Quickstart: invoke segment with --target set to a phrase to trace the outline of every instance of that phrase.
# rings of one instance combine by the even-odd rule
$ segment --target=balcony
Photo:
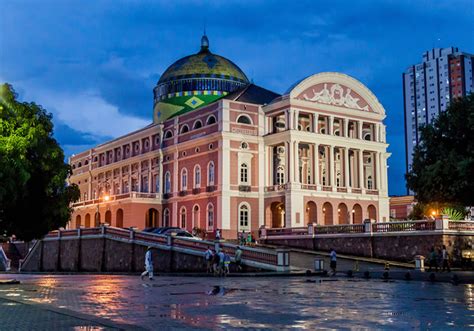
[[[249,185],[239,185],[239,191],[242,192],[251,192],[251,186]]]
[[[213,192],[217,190],[217,186],[215,185],[211,185],[206,187],[206,192]]]
[[[108,199],[102,198],[77,202],[72,204],[71,207],[76,208],[74,207],[79,207],[91,205],[96,205],[104,203],[108,203],[121,200],[128,199],[159,199],[160,195],[159,193],[153,193],[133,192],[124,193],[115,195],[108,196]]]

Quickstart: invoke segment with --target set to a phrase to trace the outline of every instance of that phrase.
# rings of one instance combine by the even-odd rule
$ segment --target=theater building
[[[153,124],[71,157],[69,162],[74,170],[69,182],[79,184],[82,199],[73,205],[74,210],[69,227],[90,227],[105,223],[120,227],[178,226],[190,230],[197,227],[211,235],[219,227],[225,237],[235,237],[237,232],[244,230],[256,233],[260,227],[300,227],[312,222],[322,225],[360,223],[365,219],[389,221],[389,206],[387,192],[387,146],[383,121],[386,112],[378,100],[363,84],[345,74],[329,72],[312,75],[291,86],[284,94],[280,95],[251,83],[241,69],[229,60],[210,52],[208,38],[203,36],[199,53],[178,60],[164,72],[154,90]]]

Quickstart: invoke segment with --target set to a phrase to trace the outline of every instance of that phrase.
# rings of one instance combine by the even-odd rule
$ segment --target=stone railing
[[[363,234],[418,232],[422,233],[428,231],[455,231],[474,232],[474,221],[454,221],[446,219],[440,219],[436,220],[407,221],[397,222],[386,222],[372,223],[367,221],[362,224],[321,225],[311,223],[306,227],[280,228],[261,228],[261,238],[290,236],[295,238],[300,237],[310,236],[314,237],[319,235],[350,234],[365,233]]]
[[[348,225],[344,225],[322,226],[315,226],[314,229],[314,235],[323,234],[347,233],[364,233],[365,229],[365,225],[363,224],[346,224]]]
[[[195,255],[203,255],[208,248],[215,249],[221,249],[234,258],[237,245],[232,244],[221,241],[212,242],[193,238],[179,237],[165,235],[139,231],[132,229],[128,229],[104,226],[93,228],[86,228],[67,230],[59,230],[48,233],[43,239],[47,241],[51,240],[72,239],[103,237],[146,245],[159,245],[168,249],[174,250],[178,249],[190,251]],[[243,262],[251,263],[255,266],[259,266],[265,268],[265,265],[270,266],[275,270],[280,271],[285,271],[289,270],[289,254],[287,250],[283,249],[271,250],[273,249],[254,248],[241,246]]]
[[[274,228],[266,229],[266,236],[283,235],[305,235],[309,234],[308,229],[309,231],[308,227],[295,227],[291,228]]]
[[[435,221],[406,221],[404,222],[392,222],[376,223],[372,224],[372,232],[395,232],[418,231],[432,231],[436,229]]]
[[[454,221],[450,220],[448,224],[448,228],[449,230],[460,231],[474,231],[474,222],[472,221]]]
[[[131,192],[127,193],[125,193],[114,195],[109,196],[108,201],[103,198],[83,201],[77,202],[72,204],[71,206],[73,207],[77,207],[90,205],[104,203],[108,203],[114,201],[126,199],[130,198],[149,199],[156,199],[160,197],[160,193]]]

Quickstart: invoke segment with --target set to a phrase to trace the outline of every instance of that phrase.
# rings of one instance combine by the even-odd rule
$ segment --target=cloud
[[[94,137],[116,137],[144,127],[150,123],[150,121],[130,115],[119,113],[118,107],[107,102],[94,90],[78,92],[73,94],[67,93],[57,93],[47,90],[40,91],[36,90],[33,100],[41,104],[47,109],[62,123],[64,123],[78,132],[88,134]]]

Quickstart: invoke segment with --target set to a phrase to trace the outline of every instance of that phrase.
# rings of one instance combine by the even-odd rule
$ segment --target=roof
[[[223,97],[223,99],[227,99],[235,101],[250,103],[263,105],[264,104],[269,104],[271,101],[280,96],[281,95],[261,87],[252,83],[251,83]]]

